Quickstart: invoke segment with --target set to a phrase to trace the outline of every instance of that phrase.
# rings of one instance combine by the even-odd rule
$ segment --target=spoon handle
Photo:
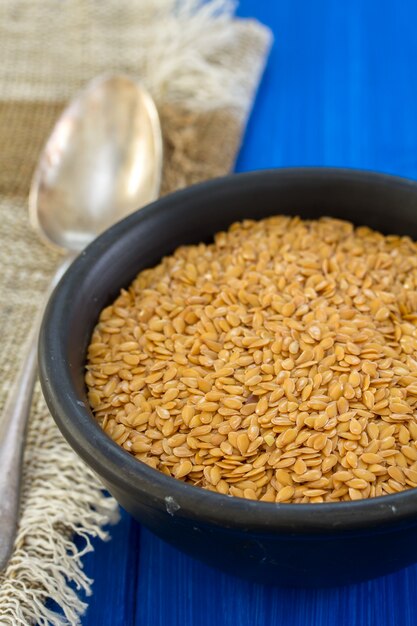
[[[37,344],[40,326],[44,311],[42,306],[32,329],[26,341],[24,351],[25,358],[8,394],[4,408],[0,416],[0,572],[5,568],[13,550],[17,527],[21,487],[22,461],[26,430],[37,372]],[[65,271],[75,257],[67,256],[57,269],[50,283],[46,296],[46,302]]]

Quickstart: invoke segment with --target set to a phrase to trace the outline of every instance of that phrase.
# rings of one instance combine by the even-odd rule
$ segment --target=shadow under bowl
[[[45,398],[58,427],[79,456],[98,474],[103,483],[126,510],[163,539],[206,563],[237,575],[267,583],[295,586],[333,586],[367,579],[391,572],[417,561],[417,490],[413,489],[393,495],[353,502],[313,504],[279,504],[259,502],[220,495],[168,477],[138,461],[111,440],[96,423],[87,403],[84,373],[87,346],[101,310],[117,296],[121,287],[127,287],[141,269],[153,266],[179,245],[211,240],[213,234],[244,218],[260,219],[275,214],[299,215],[304,218],[328,216],[350,220],[357,225],[365,224],[386,234],[393,233],[417,238],[417,184],[411,181],[372,172],[326,168],[299,168],[253,172],[214,180],[165,197],[133,214],[104,233],[84,251],[65,274],[50,300],[44,317],[39,346],[40,377]]]

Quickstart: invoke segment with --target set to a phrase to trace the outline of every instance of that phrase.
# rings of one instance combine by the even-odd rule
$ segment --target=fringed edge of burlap
[[[105,493],[96,476],[75,454],[62,436],[45,407],[40,389],[37,385],[34,427],[29,428],[24,467],[21,519],[13,555],[4,575],[0,575],[0,622],[2,626],[27,626],[32,623],[38,626],[65,626],[77,624],[87,605],[79,595],[90,596],[92,580],[88,578],[83,570],[82,557],[92,550],[91,539],[98,537],[105,540],[109,537],[105,526],[117,521],[119,517],[117,503]],[[42,448],[36,445],[37,439],[42,439]],[[51,485],[51,471],[55,475]]]

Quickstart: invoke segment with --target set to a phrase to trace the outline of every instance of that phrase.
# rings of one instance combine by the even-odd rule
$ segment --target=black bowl
[[[73,448],[100,477],[104,484],[126,510],[166,541],[213,566],[258,581],[296,586],[328,586],[363,580],[396,570],[417,561],[417,490],[413,489],[394,495],[352,502],[313,504],[284,504],[262,503],[213,493],[168,477],[138,461],[113,442],[97,425],[88,406],[84,381],[84,367],[87,345],[101,309],[113,300],[122,286],[127,286],[141,269],[152,266],[180,245],[210,240],[214,233],[243,218],[261,218],[274,214],[297,214],[307,219],[325,215],[348,219],[356,224],[366,224],[385,233],[396,233],[417,238],[417,183],[376,173],[334,169],[284,169],[236,175],[198,185],[164,198],[130,216],[107,231],[86,249],[66,273],[49,302],[40,337],[40,377],[46,401],[60,429]]]

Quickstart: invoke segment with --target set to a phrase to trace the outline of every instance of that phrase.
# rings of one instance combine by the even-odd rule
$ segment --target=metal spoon
[[[162,141],[158,113],[151,97],[138,83],[123,75],[110,75],[96,78],[63,112],[46,144],[33,178],[29,198],[29,212],[32,225],[46,244],[67,253],[52,280],[47,295],[51,293],[65,270],[79,252],[99,234],[116,221],[158,197],[162,166]],[[19,508],[22,459],[26,428],[36,376],[36,346],[43,309],[26,344],[25,360],[10,392],[0,419],[0,571],[5,567],[11,555],[16,533]]]

